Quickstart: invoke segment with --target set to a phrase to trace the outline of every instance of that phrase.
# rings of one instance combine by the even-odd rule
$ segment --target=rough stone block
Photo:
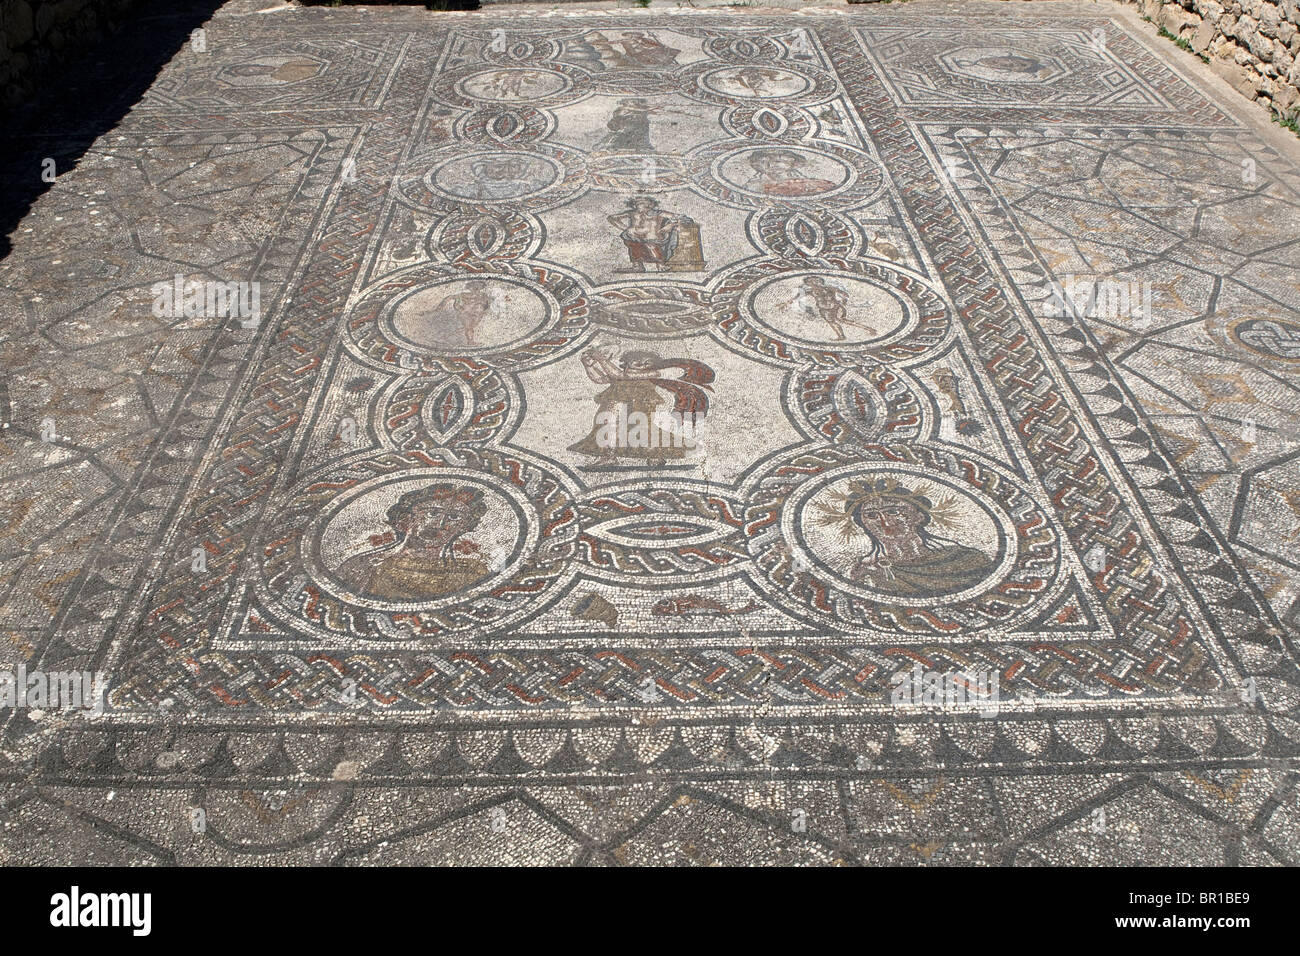
[[[1223,5],[1213,0],[1197,0],[1195,8],[1202,17],[1211,21],[1216,21],[1225,14]]]
[[[1191,13],[1176,6],[1168,5],[1162,10],[1161,24],[1171,33],[1178,37],[1184,30],[1193,31],[1199,24],[1201,19],[1197,14]]]
[[[1194,50],[1199,53],[1204,53],[1209,47],[1217,31],[1215,24],[1209,20],[1203,20],[1196,30],[1190,42]]]
[[[1254,71],[1234,62],[1223,60],[1213,60],[1210,65],[1214,73],[1223,79],[1238,92],[1253,99],[1256,91]]]
[[[1300,92],[1292,85],[1282,85],[1273,98],[1273,105],[1276,111],[1284,115],[1290,115],[1300,101]]]
[[[1256,57],[1267,60],[1272,58],[1273,40],[1256,27],[1246,34],[1239,37]]]

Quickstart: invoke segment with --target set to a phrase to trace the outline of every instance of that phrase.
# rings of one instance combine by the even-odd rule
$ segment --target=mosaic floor
[[[930,3],[775,16],[615,10],[545,18],[316,8],[261,15],[232,4],[171,61],[142,99],[33,205],[0,268],[0,346],[9,416],[0,449],[0,668],[104,674],[104,713],[17,706],[1,711],[0,862],[207,863],[1295,863],[1299,845],[1300,637],[1300,154],[1117,7],[1040,4],[941,13]]]

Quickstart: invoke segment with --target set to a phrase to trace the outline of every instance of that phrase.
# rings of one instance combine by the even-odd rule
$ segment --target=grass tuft
[[[1297,112],[1293,111],[1288,116],[1282,116],[1276,113],[1272,113],[1272,121],[1300,137],[1300,123]]]

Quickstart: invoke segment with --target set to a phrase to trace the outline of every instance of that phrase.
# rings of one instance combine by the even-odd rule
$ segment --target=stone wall
[[[1138,6],[1143,14],[1177,38],[1186,42],[1192,51],[1206,59],[1212,69],[1242,94],[1260,102],[1284,118],[1293,118],[1300,107],[1300,0],[1127,0]]]
[[[92,49],[103,39],[139,4],[141,0],[0,0],[0,113],[10,113],[21,109],[41,83],[53,79],[63,65]]]

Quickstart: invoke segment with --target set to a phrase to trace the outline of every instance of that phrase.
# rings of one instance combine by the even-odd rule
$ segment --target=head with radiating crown
[[[851,480],[845,493],[834,492],[829,496],[840,503],[839,508],[820,506],[824,523],[838,526],[843,538],[850,541],[855,535],[865,534],[869,541],[868,554],[872,555],[881,549],[910,551],[933,550],[943,547],[949,541],[935,532],[936,526],[946,527],[955,525],[960,517],[960,502],[953,496],[940,496],[924,484],[905,485],[890,476]]]

